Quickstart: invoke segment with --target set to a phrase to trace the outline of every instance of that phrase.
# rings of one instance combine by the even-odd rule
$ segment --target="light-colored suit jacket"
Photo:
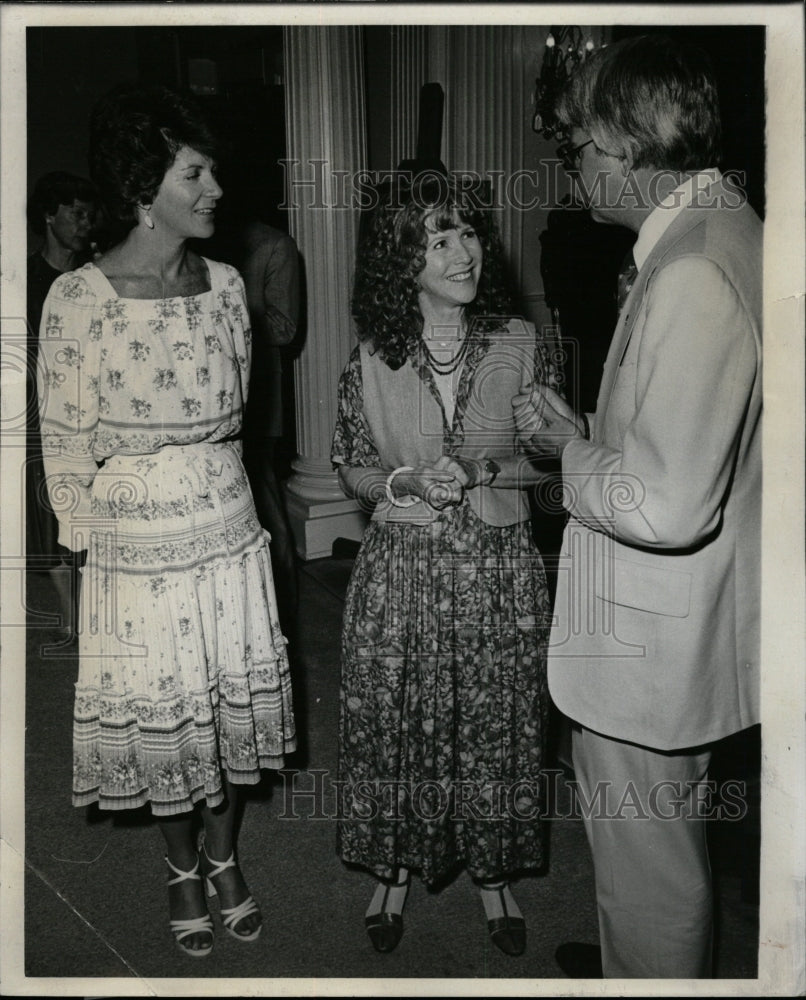
[[[564,503],[571,515],[564,536],[549,657],[549,684],[554,701],[565,714],[599,733],[663,750],[698,746],[758,722],[759,664],[761,463],[761,331],[762,233],[760,220],[748,205],[736,209],[736,194],[717,185],[709,190],[714,204],[690,205],[671,224],[645,262],[621,314],[606,361],[590,441],[573,440],[563,452]]]

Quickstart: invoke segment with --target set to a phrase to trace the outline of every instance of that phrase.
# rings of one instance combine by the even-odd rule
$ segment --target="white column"
[[[351,185],[343,179],[366,167],[366,139],[361,26],[320,27],[306,26],[284,28],[286,87],[287,160],[286,182],[290,228],[302,255],[307,319],[305,345],[294,366],[298,454],[286,490],[286,501],[298,552],[304,560],[329,555],[335,537],[360,538],[367,519],[356,504],[343,496],[330,463],[330,448],[336,413],[338,379],[355,341],[352,326],[350,302],[358,223],[357,211],[344,205],[343,190],[349,202]]]

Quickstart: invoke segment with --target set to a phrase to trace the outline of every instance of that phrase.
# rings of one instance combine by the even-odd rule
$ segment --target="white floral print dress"
[[[192,296],[148,300],[120,298],[99,268],[91,263],[56,280],[45,303],[40,338],[39,393],[44,456],[50,498],[60,523],[60,542],[74,550],[88,549],[81,590],[78,677],[75,702],[73,803],[79,807],[96,801],[105,809],[135,808],[149,802],[155,816],[183,813],[203,799],[212,807],[223,801],[222,772],[234,783],[257,783],[261,767],[280,768],[295,745],[288,662],[279,624],[266,534],[257,519],[237,440],[247,388],[251,336],[242,280],[233,267],[207,260],[211,290]]]

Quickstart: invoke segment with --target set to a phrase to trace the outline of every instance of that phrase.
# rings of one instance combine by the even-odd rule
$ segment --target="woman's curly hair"
[[[180,148],[186,146],[214,160],[218,146],[217,140],[200,109],[192,99],[161,86],[143,87],[122,85],[103,97],[93,109],[90,125],[90,162],[91,174],[110,213],[123,222],[135,224],[137,205],[152,203],[167,171],[173,163]]]
[[[502,247],[489,210],[483,208],[478,193],[458,186],[447,178],[430,175],[423,183],[414,183],[404,191],[397,190],[381,200],[358,247],[352,304],[359,340],[369,343],[391,370],[396,370],[419,352],[423,322],[418,300],[418,277],[424,268],[427,239],[426,220],[439,232],[454,228],[457,218],[477,231],[483,250],[482,270],[475,299],[465,307],[465,315],[474,331],[481,330],[486,321],[512,314],[512,299],[506,282]]]

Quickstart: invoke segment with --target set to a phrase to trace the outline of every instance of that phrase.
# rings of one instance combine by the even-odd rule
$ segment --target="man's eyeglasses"
[[[575,147],[568,143],[561,145],[557,148],[557,154],[561,161],[563,166],[566,171],[573,171],[577,169],[577,165],[582,151],[585,147],[594,142],[592,138]]]

